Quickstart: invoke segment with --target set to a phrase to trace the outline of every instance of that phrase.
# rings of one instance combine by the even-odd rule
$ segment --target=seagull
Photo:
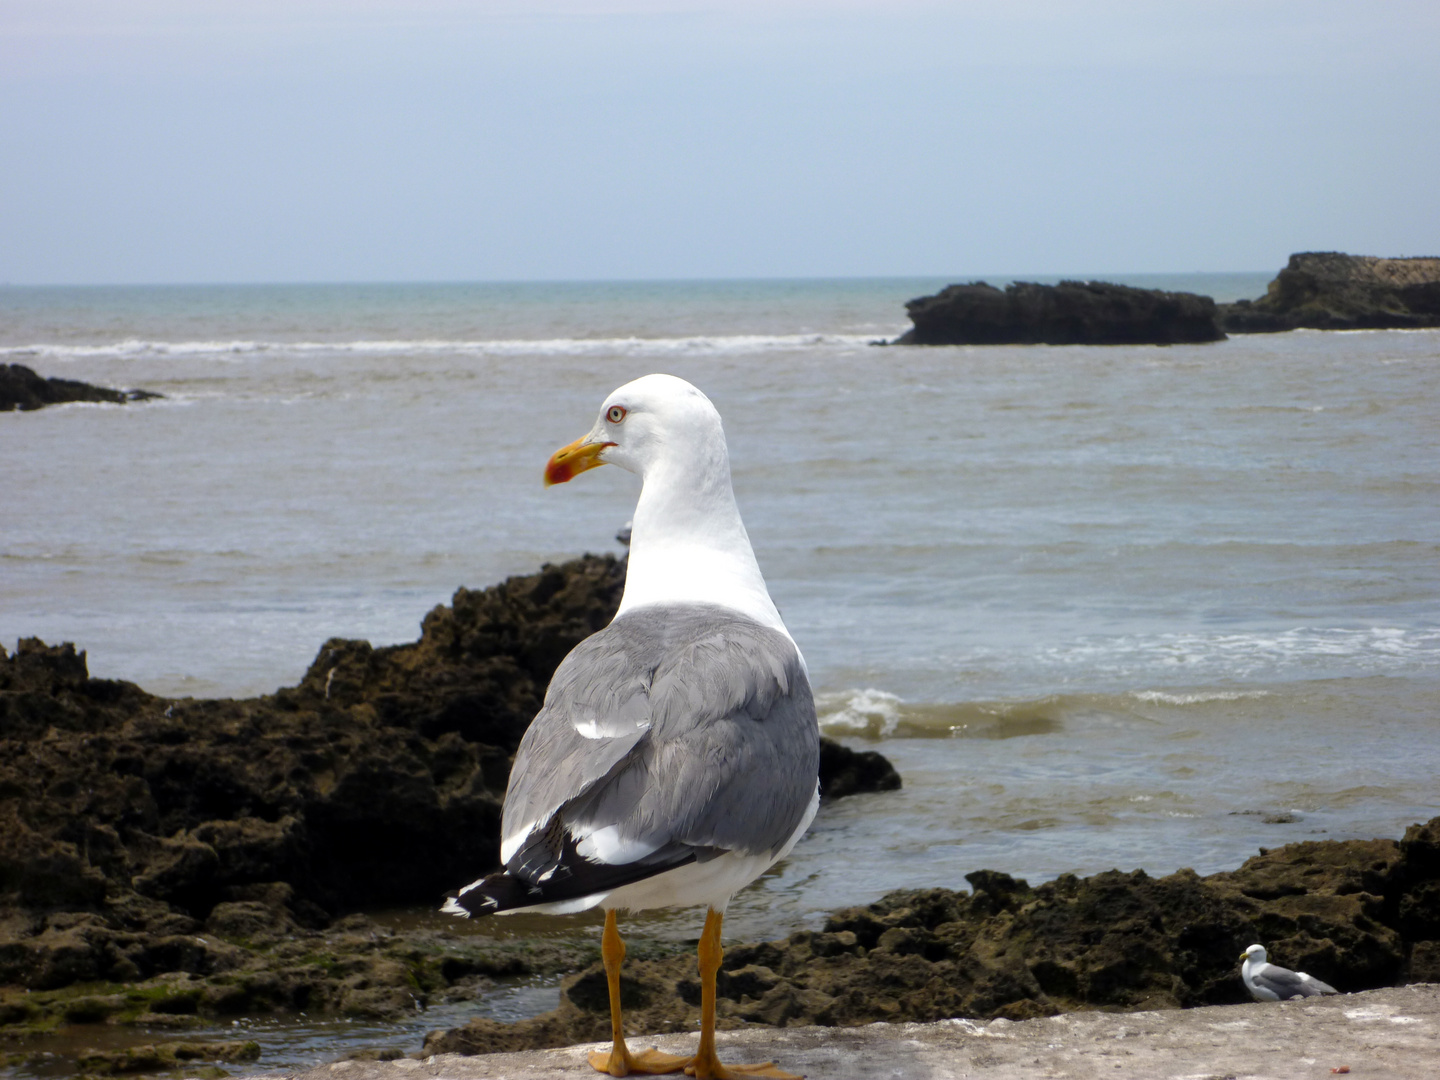
[[[517,751],[503,807],[501,869],[449,896],[442,910],[460,916],[532,912],[563,914],[599,908],[605,912],[602,951],[610,1001],[613,1048],[590,1055],[591,1066],[613,1076],[688,1071],[701,1080],[743,1075],[800,1080],[769,1063],[723,1066],[715,1050],[715,1007],[724,911],[731,896],[788,854],[812,821],[818,806],[819,732],[807,668],[765,585],[735,501],[721,417],[706,395],[680,378],[656,373],[626,384],[608,395],[590,432],[551,455],[544,474],[547,487],[609,462],[640,475],[642,486],[634,516],[625,592],[613,622],[581,643],[561,662]],[[694,1057],[628,1050],[623,1036],[619,981],[625,951],[615,912],[702,905],[708,908],[698,950],[702,989],[700,1042]]]
[[[1257,1001],[1291,1000],[1337,993],[1335,988],[1303,972],[1296,972],[1267,962],[1266,948],[1258,944],[1252,944],[1238,957],[1242,961],[1241,976],[1252,997]]]

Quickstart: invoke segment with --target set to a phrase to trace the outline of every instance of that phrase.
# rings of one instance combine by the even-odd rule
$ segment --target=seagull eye
[[[613,424],[619,424],[626,418],[627,411],[624,407],[616,405],[611,407],[607,412],[606,416],[608,421]]]

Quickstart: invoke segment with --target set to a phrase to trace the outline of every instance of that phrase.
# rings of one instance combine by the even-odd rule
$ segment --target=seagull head
[[[725,458],[725,444],[719,414],[707,397],[690,383],[669,374],[651,374],[623,385],[607,397],[590,432],[552,454],[545,468],[545,486],[566,482],[585,471],[610,462],[644,477],[659,463],[672,460],[699,462],[717,453]]]
[[[1265,948],[1259,944],[1252,944],[1238,957],[1242,961],[1252,961],[1257,964],[1261,964],[1267,962],[1267,953]]]

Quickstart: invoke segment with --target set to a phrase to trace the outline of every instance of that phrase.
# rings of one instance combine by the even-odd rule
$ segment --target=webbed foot
[[[620,1061],[615,1061],[616,1051],[594,1051],[589,1056],[589,1064],[598,1071],[616,1077],[622,1077],[633,1074],[656,1075],[681,1072],[694,1061],[694,1057],[668,1054],[653,1048],[639,1052],[621,1051]]]

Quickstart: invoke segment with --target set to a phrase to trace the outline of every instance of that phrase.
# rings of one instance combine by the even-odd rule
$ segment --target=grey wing
[[[645,844],[679,842],[696,849],[714,849],[751,854],[777,854],[794,835],[815,796],[818,773],[819,737],[811,689],[799,654],[788,637],[750,621],[734,618],[699,626],[679,642],[655,674],[651,690],[653,729],[624,766],[577,811],[600,827],[609,821]]]
[[[1315,996],[1327,994],[1337,994],[1338,992],[1335,988],[1320,980],[1300,971],[1297,975],[1304,985],[1307,996]]]
[[[709,604],[681,608],[641,609],[620,618],[577,648],[558,669],[541,712],[522,741],[503,812],[507,867],[519,851],[538,847],[527,838],[549,833],[544,857],[574,862],[575,851],[589,861],[610,864],[646,864],[654,870],[723,850],[778,853],[799,827],[815,794],[818,771],[818,731],[810,687],[799,653],[787,636]]]
[[[510,775],[502,815],[502,862],[508,864],[517,844],[546,823],[565,802],[585,795],[620,764],[651,727],[648,678],[641,658],[633,656],[625,641],[607,628],[582,641],[559,665],[548,688],[543,706],[521,739]]]
[[[1280,1000],[1288,1000],[1298,995],[1303,996],[1307,994],[1304,979],[1296,973],[1288,969],[1268,963],[1252,977],[1256,985],[1275,993]]]

